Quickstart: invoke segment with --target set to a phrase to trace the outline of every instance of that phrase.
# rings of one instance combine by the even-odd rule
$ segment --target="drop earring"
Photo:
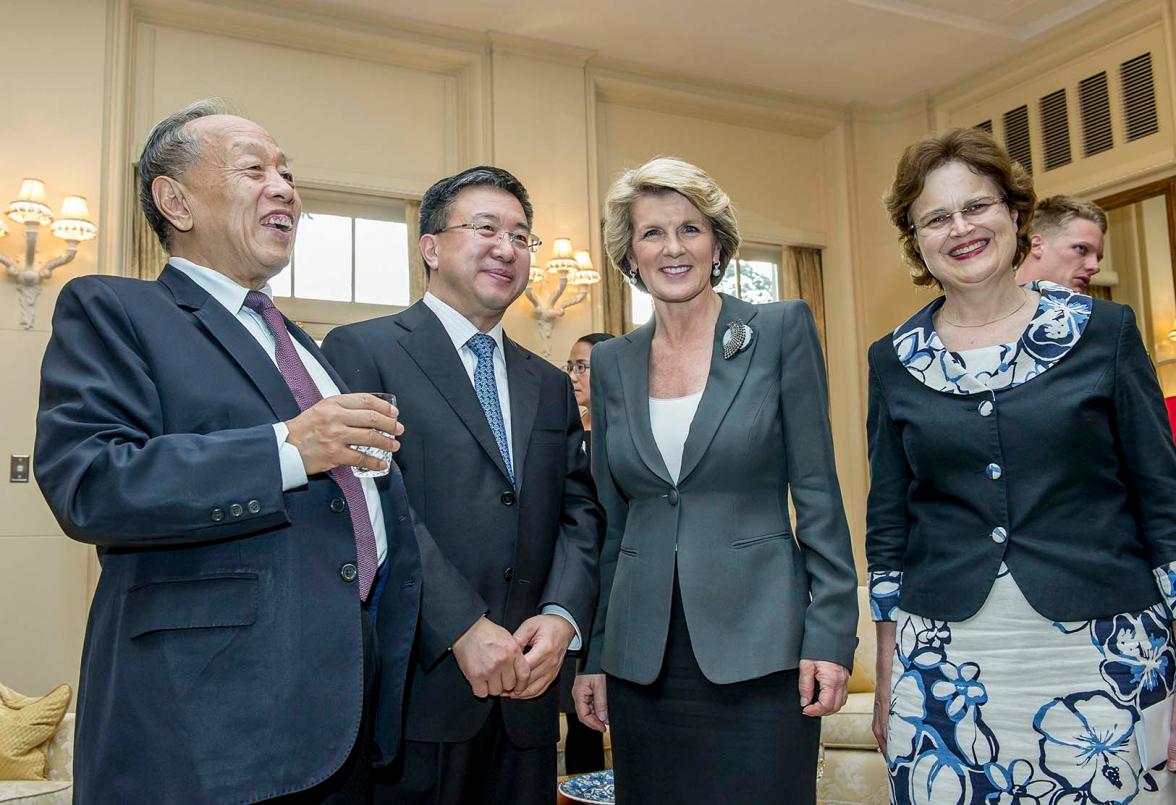
[[[720,265],[717,261],[712,264],[712,276],[717,278],[717,277],[721,276],[722,272]]]

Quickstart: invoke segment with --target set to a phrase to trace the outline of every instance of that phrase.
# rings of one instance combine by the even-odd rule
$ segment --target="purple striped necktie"
[[[259,291],[248,291],[244,304],[261,315],[275,340],[276,362],[279,370],[301,411],[307,410],[322,399],[321,393],[297,353],[283,317],[269,297]],[[367,600],[377,569],[377,551],[375,539],[361,482],[347,466],[338,466],[328,473],[342,490],[349,510],[356,546],[360,597],[363,602]]]

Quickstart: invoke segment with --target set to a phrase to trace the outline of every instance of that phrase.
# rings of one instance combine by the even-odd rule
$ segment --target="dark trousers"
[[[782,671],[744,682],[720,685],[707,681],[696,663],[675,578],[670,627],[662,669],[655,683],[644,686],[608,675],[607,685],[617,805],[714,805],[812,805],[815,801],[816,768],[819,750],[820,720],[800,713],[797,670]]]
[[[381,568],[368,601],[361,609],[364,674],[364,699],[359,734],[350,754],[341,767],[328,779],[309,789],[267,801],[276,805],[366,805],[371,802],[371,770],[374,757],[374,727],[380,675],[380,663],[377,638],[375,630],[375,614],[387,575],[386,566]]]
[[[485,724],[473,739],[464,742],[444,743],[406,741],[396,762],[389,769],[375,771],[374,802],[389,805],[551,805],[556,799],[556,754],[554,745],[531,749],[520,749],[511,744],[506,734],[499,706],[496,702]]]

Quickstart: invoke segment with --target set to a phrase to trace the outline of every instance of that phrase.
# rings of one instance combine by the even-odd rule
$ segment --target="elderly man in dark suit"
[[[102,568],[87,627],[78,708],[75,772],[76,801],[88,803],[354,802],[364,798],[373,759],[372,732],[376,728],[383,756],[396,752],[405,671],[417,621],[422,561],[400,475],[393,464],[383,490],[351,473],[351,466],[379,469],[386,465],[349,445],[396,449],[395,408],[368,394],[349,394],[310,338],[275,309],[266,283],[288,263],[300,212],[299,197],[284,156],[265,129],[204,100],[166,118],[150,133],[139,164],[141,204],[171,258],[156,282],[94,275],[73,280],[61,292],[44,361],[36,445],[36,477],[66,535],[97,546]]]
[[[412,505],[457,573],[444,580],[426,574],[418,662],[410,672],[403,758],[377,786],[377,800],[397,803],[466,804],[554,802],[558,714],[556,688],[551,686],[568,648],[576,649],[589,631],[598,588],[597,560],[603,525],[582,445],[581,419],[566,375],[505,337],[500,320],[527,285],[531,254],[538,242],[531,234],[532,212],[525,188],[514,176],[499,168],[477,167],[436,183],[421,200],[420,249],[430,272],[429,294],[401,314],[335,329],[324,342],[324,350],[353,389],[394,392],[413,429],[398,457]]]

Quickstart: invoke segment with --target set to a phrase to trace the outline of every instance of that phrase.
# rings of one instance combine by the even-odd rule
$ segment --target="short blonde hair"
[[[1005,150],[985,130],[954,128],[935,135],[929,135],[908,146],[899,161],[894,181],[884,200],[891,221],[898,230],[902,253],[914,284],[942,287],[928,269],[917,245],[917,236],[909,213],[923,190],[926,177],[933,171],[953,161],[961,162],[976,174],[988,177],[995,183],[1009,211],[1017,213],[1016,248],[1011,270],[1021,263],[1030,250],[1030,232],[1036,198],[1032,178],[1020,164],[1012,161]]]
[[[724,270],[737,252],[741,241],[734,208],[728,196],[709,175],[695,165],[673,157],[657,157],[636,168],[627,171],[614,182],[606,198],[604,228],[604,247],[610,263],[642,290],[646,289],[635,269],[630,272],[629,265],[632,255],[633,227],[630,213],[633,204],[640,196],[674,191],[680,194],[693,204],[709,221],[720,248],[719,263]],[[712,288],[722,279],[711,275]]]

